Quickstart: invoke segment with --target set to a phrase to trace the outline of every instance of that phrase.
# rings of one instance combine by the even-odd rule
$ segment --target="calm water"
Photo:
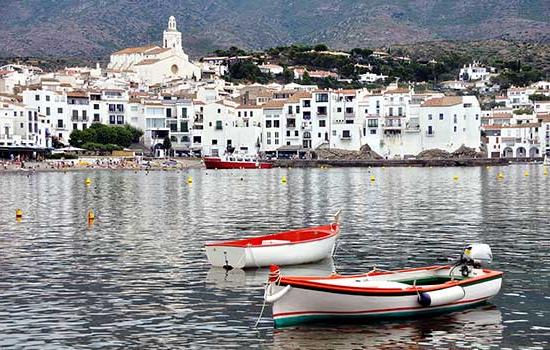
[[[503,168],[289,169],[248,171],[130,172],[41,173],[32,175],[0,174],[0,349],[23,348],[54,349],[75,348],[226,348],[350,349],[381,347],[531,348],[550,349],[550,176],[543,176],[542,166],[517,165]],[[478,240],[491,244],[495,260],[491,267],[505,271],[504,288],[489,306],[420,320],[329,326],[307,326],[273,331],[269,307],[257,329],[252,328],[261,309],[265,270],[229,272],[209,268],[202,248],[205,241],[327,223],[338,208],[343,208],[343,235],[335,259],[308,266],[282,270],[288,273],[329,273],[334,269],[343,273],[365,272],[375,265],[381,268],[411,267],[437,263],[459,253],[464,244]],[[92,228],[86,225],[86,210],[93,209],[98,217]],[[23,222],[15,222],[14,211],[20,206],[24,211]],[[503,182],[495,179],[500,169],[506,174]],[[83,184],[87,175],[94,181],[89,188]],[[284,174],[288,179],[286,186],[279,182]],[[185,183],[188,176],[193,176],[193,185]]]

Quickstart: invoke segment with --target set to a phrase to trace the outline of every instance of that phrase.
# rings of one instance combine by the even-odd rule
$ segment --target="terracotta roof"
[[[163,53],[172,50],[169,48],[165,48],[157,47],[153,49],[146,52],[147,55],[154,55]]]
[[[292,95],[288,100],[288,102],[293,103],[301,102],[300,101],[300,99],[305,98],[310,98],[312,97],[311,93],[303,91],[302,92],[298,92]]]
[[[262,106],[258,105],[241,105],[237,106],[237,109],[262,109]]]
[[[525,123],[523,124],[503,125],[486,125],[482,126],[482,128],[487,129],[513,129],[530,128],[539,127],[542,125],[539,123]]]
[[[150,65],[156,63],[160,61],[159,59],[146,59],[142,60],[136,64],[135,64],[136,66],[141,65]]]
[[[386,94],[399,94],[408,93],[411,91],[407,88],[397,88],[395,89],[387,90],[383,93]]]
[[[462,97],[458,96],[444,96],[446,97],[434,98],[430,99],[424,102],[421,106],[422,107],[445,107],[457,105],[462,103]]]
[[[145,53],[145,52],[154,48],[155,48],[159,47],[155,45],[145,45],[147,46],[135,47],[127,48],[116,52],[111,55],[123,55],[132,54]]]
[[[72,91],[67,93],[67,97],[74,97],[83,98],[83,97],[87,98],[88,96],[87,92],[83,91]]]
[[[206,105],[203,101],[197,100],[193,100],[193,104],[196,105]]]
[[[287,103],[287,100],[271,100],[262,105],[263,109],[279,109],[284,107],[285,103]]]

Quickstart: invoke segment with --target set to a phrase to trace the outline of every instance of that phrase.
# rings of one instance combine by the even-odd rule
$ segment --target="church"
[[[182,34],[178,31],[175,16],[170,16],[168,23],[168,28],[164,31],[163,36],[162,47],[155,45],[150,45],[139,47],[127,48],[114,53],[110,56],[109,71],[131,73],[140,81],[149,84],[153,84],[162,83],[176,78],[197,79],[201,79],[201,69],[189,61],[188,55],[183,51],[182,44]]]

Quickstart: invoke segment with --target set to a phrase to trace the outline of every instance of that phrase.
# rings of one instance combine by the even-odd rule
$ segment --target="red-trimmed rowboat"
[[[349,276],[333,275],[326,277],[300,277],[280,276],[277,267],[272,267],[270,282],[266,288],[264,297],[267,302],[273,303],[273,315],[275,327],[289,326],[303,323],[343,318],[351,319],[364,318],[378,318],[407,317],[431,313],[441,313],[474,306],[483,303],[498,294],[502,283],[502,272],[478,268],[474,265],[466,268],[458,269],[459,264],[447,266],[438,266],[392,271],[373,270],[366,274]]]
[[[231,241],[211,243],[205,244],[206,252],[209,262],[214,266],[228,268],[244,268],[268,266],[273,264],[282,265],[295,265],[309,263],[321,260],[331,256],[334,252],[335,244],[340,232],[338,218],[333,224],[282,232],[269,235]]]
[[[233,155],[228,156],[214,157],[203,157],[203,161],[207,169],[268,169],[272,168],[273,164],[265,161],[260,161],[254,157],[249,156]]]

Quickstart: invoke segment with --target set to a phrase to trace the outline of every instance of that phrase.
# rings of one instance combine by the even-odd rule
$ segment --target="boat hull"
[[[271,265],[293,265],[304,264],[319,261],[332,256],[339,233],[321,239],[303,242],[258,246],[237,247],[220,245],[206,245],[206,252],[209,262],[214,266],[220,267],[229,266],[233,268],[242,268],[263,267]]]
[[[269,169],[273,166],[271,163],[263,162],[256,162],[234,161],[225,161],[219,158],[209,158],[207,157],[203,159],[206,168],[209,169]]]
[[[339,319],[353,320],[362,319],[411,317],[431,314],[448,312],[471,307],[484,303],[498,293],[501,287],[502,279],[501,275],[485,279],[481,281],[474,281],[470,284],[466,283],[460,286],[464,289],[464,296],[458,300],[436,306],[423,306],[419,304],[417,293],[401,293],[405,295],[377,295],[373,294],[367,295],[340,293],[328,290],[324,291],[291,286],[285,293],[284,288],[288,285],[273,286],[272,295],[279,293],[284,295],[273,303],[273,317],[276,328],[291,326],[299,324]]]

